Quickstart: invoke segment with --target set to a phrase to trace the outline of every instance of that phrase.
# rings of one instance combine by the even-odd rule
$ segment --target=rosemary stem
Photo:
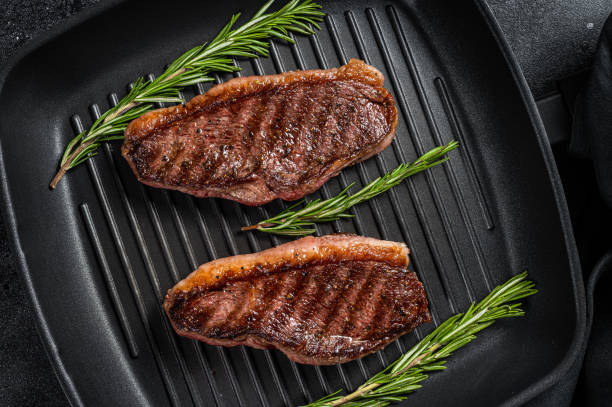
[[[419,364],[423,359],[427,357],[433,353],[441,347],[441,344],[437,343],[436,343],[430,347],[427,351],[417,357],[404,368],[398,371],[391,376],[397,376],[402,374],[409,370],[411,368]]]
[[[353,194],[349,195],[351,184],[334,197],[327,200],[301,201],[270,218],[263,220],[256,224],[241,228],[242,231],[256,230],[267,233],[296,236],[312,234],[316,230],[312,227],[316,223],[327,222],[352,217],[348,210],[352,207],[383,193],[397,185],[407,178],[418,173],[429,169],[445,162],[449,159],[446,155],[460,145],[453,139],[448,144],[436,147],[421,156],[414,162],[401,164],[393,170],[372,181]]]
[[[246,231],[258,229],[264,227],[271,227],[275,225],[271,223],[257,223],[259,224],[255,224],[248,226],[243,227],[242,226],[241,231]]]
[[[371,383],[371,384],[359,388],[354,392],[348,395],[336,400],[329,403],[328,405],[333,407],[342,405],[351,401],[359,397],[380,386],[380,383]]]
[[[75,158],[84,150],[96,141],[94,139],[89,141],[82,144],[76,149],[74,151],[60,168],[50,183],[50,189],[54,189],[70,167]]]
[[[178,70],[170,75],[161,82],[166,82],[171,79],[181,74],[186,72],[187,70],[186,68],[182,68]]]
[[[83,143],[70,155],[66,161],[60,168],[50,183],[50,188],[54,190],[59,182],[70,168],[74,160],[78,157],[81,152],[94,143],[95,143],[95,139],[91,140]],[[102,121],[102,124],[106,123],[118,116],[126,112],[139,105],[141,103],[135,102],[131,102],[125,106],[125,107],[110,114]]]
[[[342,405],[347,403],[379,387],[382,383],[375,382],[368,385],[359,387],[356,391],[343,397],[329,403],[328,405],[333,407]],[[439,349],[441,345],[437,343],[430,347],[428,351],[422,354],[417,357],[404,368],[391,375],[393,377],[399,376],[407,371],[411,368],[417,365],[425,358],[430,355],[438,349]]]
[[[74,151],[60,168],[50,183],[50,188],[54,189],[70,167],[78,155],[89,146],[96,141],[92,140],[82,144]],[[103,120],[101,124],[107,123],[115,118],[140,105],[142,103],[132,101],[119,110],[112,112]],[[165,82],[187,71],[184,67],[168,76],[161,82]]]
[[[132,120],[153,109],[154,103],[184,103],[180,94],[181,90],[189,86],[211,81],[210,72],[234,72],[241,69],[235,65],[234,58],[268,56],[269,40],[276,38],[292,42],[292,38],[287,35],[291,32],[310,35],[318,29],[324,15],[319,4],[311,0],[289,0],[280,10],[272,12],[268,11],[274,0],[268,0],[251,19],[240,27],[234,27],[241,13],[234,14],[228,22],[211,42],[194,47],[181,55],[167,67],[165,71],[154,80],[146,80],[142,77],[137,78],[130,91],[113,107],[105,112],[89,128],[70,140],[62,155],[58,170],[50,184],[50,188],[54,189],[66,172],[94,156],[102,143],[122,139],[124,131]]]
[[[130,102],[130,103],[125,106],[125,107],[110,114],[102,121],[102,125],[121,115],[125,113],[133,108],[141,104],[138,102]]]

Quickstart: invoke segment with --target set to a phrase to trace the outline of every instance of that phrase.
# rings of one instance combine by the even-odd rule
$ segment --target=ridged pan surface
[[[69,173],[54,192],[47,188],[65,144],[126,92],[128,84],[139,75],[157,74],[184,50],[212,38],[236,10],[251,16],[259,5],[255,2],[194,2],[177,4],[124,2],[95,12],[33,47],[7,70],[0,96],[0,129],[5,188],[5,208],[25,277],[36,307],[43,337],[70,400],[76,405],[273,406],[305,404],[340,388],[352,390],[392,361],[448,317],[464,309],[511,276],[527,268],[541,293],[526,302],[527,317],[499,322],[450,358],[447,371],[432,374],[423,388],[411,395],[405,405],[496,405],[533,395],[534,383],[547,383],[572,359],[584,321],[574,279],[577,272],[570,232],[564,228],[564,206],[559,207],[558,193],[528,109],[504,57],[477,5],[469,1],[325,1],[327,15],[320,31],[312,37],[296,37],[296,46],[273,42],[270,59],[238,60],[242,75],[279,73],[287,70],[338,67],[355,56],[378,68],[386,78],[385,86],[395,97],[399,113],[397,135],[391,146],[375,157],[343,171],[309,198],[331,197],[353,182],[358,187],[435,146],[456,138],[461,144],[448,163],[407,180],[389,192],[354,208],[355,219],[320,225],[318,235],[345,232],[406,243],[411,248],[411,266],[426,287],[433,320],[375,354],[343,365],[318,367],[294,364],[278,351],[214,347],[175,335],[160,305],[167,290],[202,263],[225,256],[262,250],[286,241],[269,235],[239,232],[239,228],[276,213],[287,205],[277,200],[258,209],[219,199],[197,199],[181,193],[149,188],[138,182],[120,155],[120,143],[105,144],[97,156]],[[206,91],[211,83],[184,91],[187,98]]]

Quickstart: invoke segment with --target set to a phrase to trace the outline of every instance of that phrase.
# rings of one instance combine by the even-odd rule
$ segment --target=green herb
[[[172,62],[165,72],[152,81],[141,78],[136,80],[132,89],[118,104],[101,115],[92,125],[89,130],[82,132],[70,141],[61,159],[59,170],[51,182],[49,187],[54,188],[67,171],[77,166],[97,154],[98,147],[104,142],[123,138],[123,133],[130,121],[138,117],[153,108],[153,103],[184,103],[179,92],[185,87],[199,83],[213,81],[212,72],[233,72],[240,69],[233,64],[232,57],[251,57],[268,56],[269,40],[274,37],[293,43],[293,39],[288,35],[292,32],[309,35],[314,33],[314,28],[320,29],[317,22],[321,21],[324,13],[319,10],[321,6],[311,0],[292,0],[276,12],[266,13],[274,0],[270,0],[247,22],[238,28],[232,29],[241,14],[235,14],[228,23],[210,43],[194,47]]]
[[[356,407],[385,406],[405,399],[406,395],[422,387],[419,383],[428,377],[427,373],[446,369],[444,359],[476,338],[475,334],[491,325],[497,320],[503,318],[523,316],[524,312],[517,301],[536,293],[535,284],[527,279],[527,272],[523,272],[497,287],[479,303],[473,303],[465,313],[451,317],[397,360],[367,381],[355,391],[346,395],[341,395],[340,390],[305,407],[342,406]]]
[[[374,180],[353,195],[347,195],[354,182],[348,186],[335,197],[322,201],[318,199],[308,202],[303,200],[279,213],[275,216],[250,226],[242,227],[242,231],[254,230],[281,235],[298,236],[312,234],[316,230],[312,226],[316,223],[327,222],[355,216],[346,212],[353,206],[368,200],[384,192],[397,185],[410,176],[438,165],[448,160],[447,153],[458,147],[459,143],[453,140],[446,145],[436,147],[423,155],[412,163],[404,163],[385,175]],[[304,204],[301,209],[296,209]]]

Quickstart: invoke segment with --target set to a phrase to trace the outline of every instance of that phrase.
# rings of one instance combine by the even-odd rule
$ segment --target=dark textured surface
[[[523,72],[536,98],[544,95],[554,90],[556,86],[555,81],[572,75],[590,66],[600,32],[607,17],[612,10],[612,0],[581,0],[577,1],[557,0],[487,0],[492,9],[520,63]]]
[[[612,62],[612,20],[603,27],[599,51],[595,57],[593,73],[586,82],[585,86],[580,92],[576,105],[571,150],[578,151],[582,154],[587,154],[593,162],[601,196],[610,210],[612,207],[612,142],[610,138],[612,131],[612,121],[602,119],[610,116],[610,108],[612,104]]]
[[[3,220],[0,215],[0,332],[0,404],[4,406],[64,406],[68,405],[36,331],[32,307],[10,249]],[[30,1],[12,0],[3,0],[0,9],[0,66],[4,63],[16,50],[28,41],[86,7],[95,4],[98,0],[34,0]]]
[[[0,321],[0,398],[0,405],[20,406],[38,405],[42,404],[50,406],[63,406],[67,404],[55,375],[44,352],[43,346],[38,336],[33,318],[33,313],[29,297],[26,293],[21,278],[18,274],[14,260],[10,250],[5,228],[0,218],[0,263],[1,267],[0,276],[0,311],[2,315]]]
[[[553,79],[579,71],[589,65],[596,38],[602,22],[610,9],[610,1],[593,0],[576,2],[558,1],[525,1],[489,0],[519,59],[531,86],[537,96],[553,88]],[[65,405],[65,402],[36,333],[28,298],[8,247],[4,226],[0,224],[0,290],[0,309],[2,313],[0,343],[0,390],[2,405]],[[0,64],[29,39],[96,1],[28,1],[4,0],[0,13]]]
[[[609,289],[612,285],[612,251],[608,251],[596,265],[590,278],[588,287],[589,293],[589,308],[593,315],[591,333],[588,345],[589,351],[586,356],[574,401],[577,406],[581,405],[597,407],[609,406],[612,399],[612,388],[609,384],[609,379],[612,374],[612,350],[610,345],[612,341],[612,317],[609,311],[612,306],[612,300],[609,294]]]

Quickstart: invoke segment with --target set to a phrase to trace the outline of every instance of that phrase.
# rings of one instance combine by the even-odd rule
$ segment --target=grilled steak
[[[307,237],[257,253],[224,258],[204,264],[168,292],[164,302],[164,307],[176,332],[181,335],[203,341],[209,344],[227,346],[246,345],[260,349],[275,348],[281,350],[292,360],[300,363],[324,365],[346,362],[372,353],[421,324],[431,320],[424,288],[414,272],[408,271],[408,249],[404,244],[350,235],[331,235],[317,238]]]
[[[178,190],[200,197],[220,197],[234,200],[247,205],[261,205],[274,199],[295,200],[314,191],[343,168],[377,154],[392,141],[397,123],[397,113],[393,98],[383,87],[384,76],[375,68],[353,59],[347,65],[333,69],[289,72],[277,75],[236,78],[212,88],[206,94],[197,96],[186,104],[152,111],[131,122],[126,130],[122,153],[140,181],[150,186]]]

